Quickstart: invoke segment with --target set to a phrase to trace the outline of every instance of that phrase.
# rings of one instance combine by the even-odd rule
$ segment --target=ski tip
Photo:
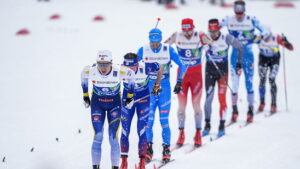
[[[157,169],[155,164],[153,164],[153,168],[156,169]]]

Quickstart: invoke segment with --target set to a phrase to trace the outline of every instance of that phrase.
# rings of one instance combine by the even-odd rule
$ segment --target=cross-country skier
[[[121,70],[120,72],[123,77],[123,83],[124,87],[122,101],[122,113],[121,120],[122,124],[121,147],[121,156],[122,160],[120,169],[128,169],[128,164],[127,160],[129,148],[129,138],[130,130],[132,119],[136,111],[138,121],[137,126],[139,139],[139,143],[138,145],[140,161],[138,169],[145,169],[145,158],[147,147],[146,128],[148,120],[149,113],[150,107],[150,93],[148,83],[149,80],[148,75],[151,72],[155,72],[159,71],[160,67],[158,63],[146,63],[146,64],[142,61],[138,62],[138,56],[133,53],[127,53],[124,57],[124,61],[121,66]],[[128,74],[136,83],[129,83],[127,79]]]
[[[228,28],[229,33],[243,43],[244,49],[244,54],[243,59],[241,65],[237,65],[237,58],[238,56],[236,47],[233,49],[231,59],[231,66],[232,88],[233,91],[232,96],[233,111],[232,116],[232,122],[236,121],[238,117],[238,109],[237,105],[238,97],[238,90],[240,74],[238,74],[235,70],[237,66],[241,66],[244,72],[247,92],[247,97],[249,109],[247,115],[247,122],[253,122],[253,113],[254,95],[253,86],[254,64],[254,58],[252,50],[252,45],[255,40],[256,42],[256,37],[254,33],[256,29],[260,31],[263,38],[266,38],[269,34],[255,17],[251,16],[245,14],[245,1],[239,0],[234,2],[234,8],[235,16],[227,17],[223,19],[221,25]]]
[[[182,81],[186,68],[179,59],[178,55],[172,47],[161,43],[162,38],[162,34],[161,30],[157,28],[153,28],[149,33],[150,44],[147,44],[139,49],[138,52],[139,60],[142,60],[147,63],[152,63],[156,62],[160,64],[161,69],[163,72],[162,76],[161,85],[162,90],[160,94],[156,96],[152,95],[150,97],[150,112],[148,122],[148,128],[146,129],[148,145],[146,157],[147,161],[151,160],[153,155],[153,151],[152,147],[153,141],[153,126],[156,108],[158,107],[159,111],[160,121],[162,129],[163,145],[163,155],[162,162],[169,162],[171,154],[170,149],[170,141],[171,133],[169,125],[169,115],[171,104],[171,99],[170,74],[170,66],[171,60],[175,62],[180,68],[180,72],[178,76],[176,85],[174,91],[177,95],[181,89]],[[151,91],[155,87],[156,89],[160,85],[155,83],[156,82],[157,74],[155,73],[150,73],[149,88]]]
[[[119,69],[116,66],[112,65],[112,55],[110,51],[105,50],[103,51],[99,51],[96,59],[96,63],[91,66],[86,66],[81,74],[81,84],[83,91],[83,97],[86,107],[91,107],[91,118],[93,126],[95,133],[94,140],[92,146],[92,157],[93,169],[100,169],[101,153],[101,147],[103,139],[105,116],[108,120],[109,126],[109,140],[111,147],[111,161],[113,169],[118,169],[120,157],[120,153],[119,140],[117,133],[119,127],[121,114],[120,82],[121,82]],[[88,86],[90,80],[93,85],[92,96],[90,101]]]
[[[265,86],[268,70],[269,72],[269,80],[271,91],[271,114],[273,114],[277,112],[277,104],[276,100],[277,92],[277,86],[275,81],[279,69],[280,57],[279,45],[283,46],[289,50],[293,50],[293,46],[287,39],[283,34],[282,36],[278,35],[276,36],[270,33],[270,34],[266,39],[258,41],[260,51],[259,54],[259,72],[260,82],[259,86],[260,100],[260,104],[258,110],[258,112],[262,112],[264,110],[265,104]]]
[[[220,25],[218,19],[210,19],[208,23],[209,36],[208,37],[212,41],[208,44],[203,47],[206,53],[206,58],[205,83],[206,92],[205,111],[205,125],[203,133],[202,132],[203,136],[209,134],[211,127],[210,123],[212,110],[212,100],[213,102],[215,84],[218,83],[218,95],[220,106],[219,114],[220,116],[220,120],[218,136],[219,138],[225,134],[225,124],[227,108],[226,99],[226,94],[228,83],[228,52],[230,45],[238,51],[238,56],[235,62],[240,65],[242,60],[243,54],[243,46],[241,42],[229,34],[222,34],[220,31]],[[234,71],[238,73],[242,67],[236,66]]]
[[[200,105],[203,84],[202,80],[201,51],[202,45],[199,34],[201,35],[204,33],[194,31],[194,25],[193,20],[189,18],[184,18],[181,23],[181,27],[182,31],[173,33],[164,43],[171,45],[175,43],[176,44],[178,53],[181,61],[188,69],[185,75],[185,77],[182,83],[182,89],[178,96],[178,114],[179,132],[179,136],[177,141],[177,145],[180,146],[184,145],[185,135],[184,129],[185,125],[185,117],[187,101],[187,97],[189,89],[191,90],[192,99],[192,103],[194,110],[195,125],[196,131],[194,138],[194,142],[195,146],[201,146],[202,143],[201,138],[201,131],[202,111]]]

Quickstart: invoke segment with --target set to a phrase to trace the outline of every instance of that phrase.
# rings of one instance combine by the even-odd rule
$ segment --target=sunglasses
[[[184,34],[191,35],[193,32],[193,30],[189,30],[191,31],[183,31]]]
[[[100,67],[107,67],[111,65],[111,63],[98,63],[97,61],[97,65]]]
[[[217,30],[213,30],[215,31],[209,31],[210,34],[216,34],[220,32]]]

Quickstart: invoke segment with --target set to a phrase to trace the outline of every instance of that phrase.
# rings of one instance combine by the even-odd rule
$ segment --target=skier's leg
[[[147,149],[147,143],[146,128],[148,120],[149,113],[150,107],[150,96],[146,98],[137,103],[137,118],[138,116],[137,123],[137,131],[139,138],[139,143],[138,147],[139,153],[139,157],[141,158],[145,157]],[[149,92],[148,91],[145,95],[149,94]],[[143,97],[142,95],[141,97]]]
[[[101,147],[103,139],[103,128],[105,120],[106,113],[102,107],[102,103],[99,101],[99,97],[95,96],[97,95],[92,95],[91,108],[91,118],[93,126],[95,133],[91,151],[92,159],[92,164],[95,165],[99,166],[100,165],[101,157]]]
[[[149,143],[153,143],[153,126],[155,118],[155,113],[157,106],[157,104],[158,96],[156,96],[152,94],[150,96],[150,108],[148,120],[147,125],[146,132],[147,138],[147,142]],[[149,89],[152,89],[154,85],[154,83],[149,83]],[[162,93],[164,90],[164,88],[162,88]],[[159,94],[162,95],[162,94],[163,93]]]
[[[200,104],[201,100],[203,84],[202,77],[202,67],[200,63],[199,65],[192,67],[191,67],[193,72],[192,73],[191,78],[192,76],[192,80],[190,82],[192,98],[192,103],[194,110],[195,128],[197,129],[201,129],[202,127],[202,123],[201,125],[202,119],[202,112]]]
[[[231,83],[232,87],[231,85],[232,93],[232,104],[233,106],[237,106],[238,96],[239,81],[240,77],[237,73],[236,70],[237,59],[238,57],[237,53],[237,49],[233,48],[231,58],[231,63],[230,67],[231,75],[231,81],[232,79]]]
[[[189,72],[189,68],[188,71],[185,76],[183,80],[182,86],[182,90],[178,93],[177,98],[178,96],[178,110],[177,114],[178,120],[178,125],[179,129],[183,129],[185,125],[185,117],[186,111],[185,113],[187,102],[187,98],[190,81]]]
[[[248,123],[253,122],[253,118],[254,114],[253,110],[254,100],[253,80],[254,70],[254,61],[252,49],[249,46],[245,51],[245,56],[243,64],[243,68],[245,77],[245,81],[247,92],[248,107],[247,117],[247,121]]]
[[[228,73],[225,74],[225,75],[221,77],[218,81],[218,92],[220,107],[220,120],[224,120],[225,122],[226,118],[227,108],[226,97],[227,85],[228,77]]]
[[[160,121],[162,128],[162,132],[163,144],[168,145],[170,145],[171,131],[170,132],[169,121],[169,114],[171,106],[171,90],[170,83],[166,82],[167,83],[162,83],[162,86],[163,90],[159,97],[159,101],[158,105],[159,109]]]
[[[206,97],[204,109],[205,113],[205,120],[206,122],[210,122],[212,109],[212,103],[214,95],[214,91],[216,80],[216,78],[213,72],[216,69],[212,67],[214,66],[210,64],[206,64],[205,81]]]
[[[253,53],[251,49],[247,48],[246,48],[247,50],[245,52],[245,58],[243,64],[243,69],[245,77],[245,83],[247,91],[247,97],[249,108],[254,106],[254,95],[253,84],[254,66]]]
[[[267,73],[268,69],[266,59],[261,56],[260,54],[259,63],[259,73],[260,81],[259,88],[260,100],[260,104],[263,105],[265,104],[265,88],[266,88],[265,86]],[[261,111],[263,110],[263,107],[260,108],[262,108]]]
[[[280,57],[278,56],[277,58],[275,55],[273,59],[272,57],[272,60],[270,68],[269,80],[271,88],[271,94],[272,100],[271,105],[275,106],[276,109],[277,104],[276,100],[277,92],[276,78],[277,75],[279,70],[279,63]]]
[[[121,112],[121,101],[119,97],[120,96],[116,96],[113,103],[114,106],[107,112],[109,128],[109,140],[111,148],[111,162],[113,167],[117,167],[119,166],[120,156],[120,150],[118,132],[120,124]]]
[[[128,156],[129,146],[129,139],[131,124],[133,116],[134,116],[135,110],[136,105],[133,105],[131,109],[128,109],[124,107],[127,93],[124,90],[123,95],[122,103],[121,118],[122,129],[121,136],[121,155],[124,156]]]

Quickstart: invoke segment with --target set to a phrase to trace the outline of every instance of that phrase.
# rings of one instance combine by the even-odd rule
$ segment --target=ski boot
[[[202,129],[197,129],[194,137],[194,146],[196,147],[200,147],[202,145],[201,130]]]
[[[100,165],[93,165],[93,169],[100,169]]]
[[[147,151],[145,157],[145,159],[147,163],[151,162],[153,156],[153,152],[152,145],[154,143],[150,142],[148,143],[147,144]]]
[[[171,154],[170,150],[170,146],[165,144],[161,145],[163,146],[163,150],[162,155],[163,155],[162,160],[163,163],[168,163],[170,160]]]
[[[210,121],[209,119],[205,119],[205,126],[203,131],[202,134],[203,137],[209,134],[211,128]]]
[[[180,129],[179,130],[179,136],[177,142],[177,146],[182,146],[183,145],[185,140],[185,136],[184,129],[182,128]]]
[[[121,158],[121,164],[120,169],[127,169],[128,167],[127,156],[126,155],[122,155]]]
[[[145,169],[145,161],[146,159],[144,157],[140,157],[140,161],[138,167],[137,165],[136,169]]]
[[[238,115],[238,110],[237,105],[233,105],[233,110],[232,115],[231,122],[234,123],[237,121]]]
[[[277,112],[277,108],[276,104],[272,104],[271,107],[271,112],[270,110],[271,115],[272,115]]]
[[[261,103],[259,106],[258,111],[258,113],[260,113],[264,111],[265,104]]]
[[[217,136],[220,137],[224,136],[225,134],[225,120],[220,120],[219,129]]]
[[[247,115],[247,123],[252,123],[253,121],[253,106],[249,106],[249,109]]]

